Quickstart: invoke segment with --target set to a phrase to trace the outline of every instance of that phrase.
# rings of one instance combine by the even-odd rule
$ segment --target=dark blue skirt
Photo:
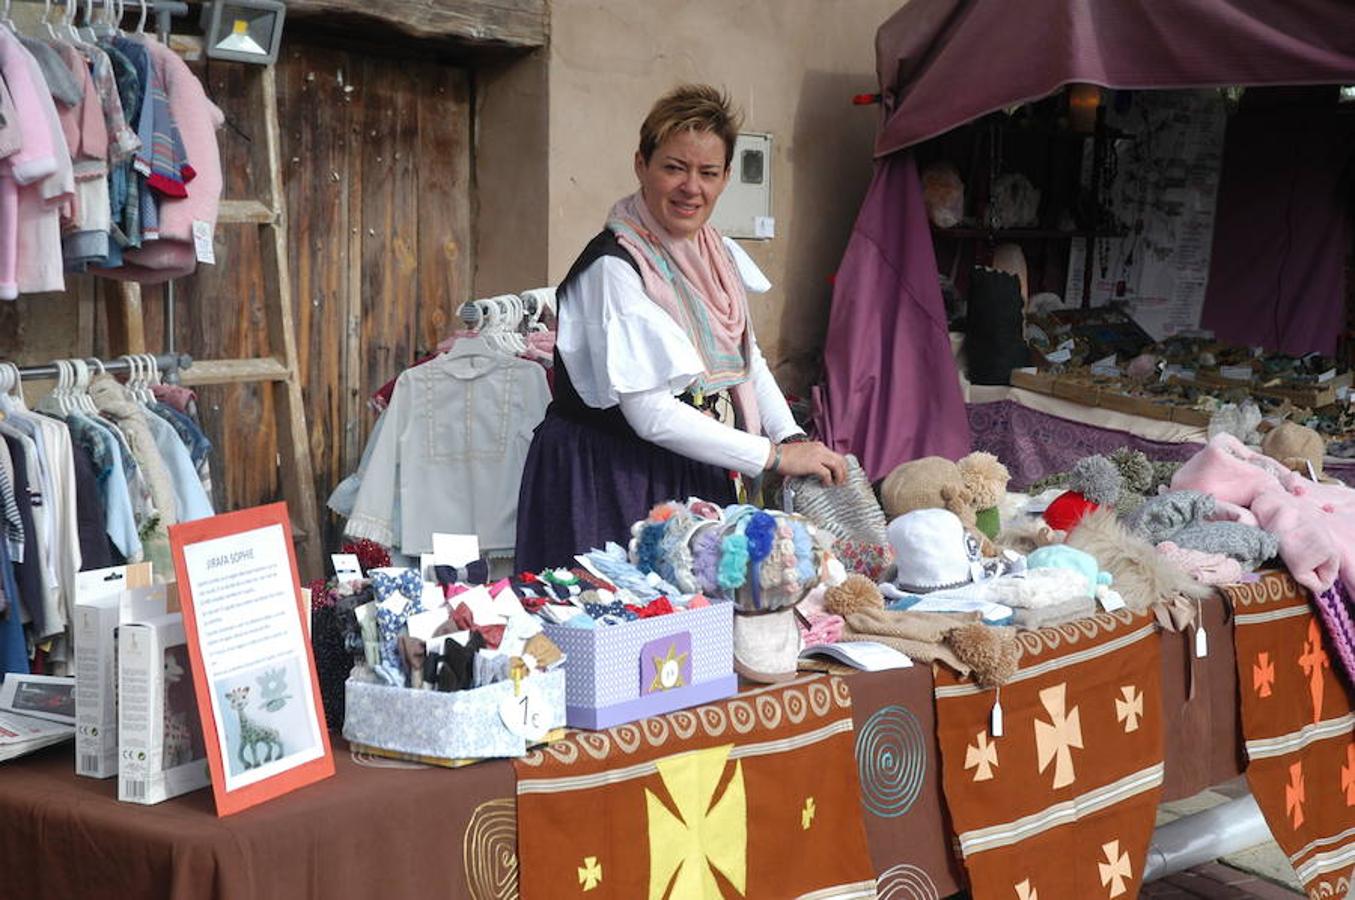
[[[575,565],[574,556],[613,541],[625,546],[630,537],[630,525],[646,516],[656,503],[697,497],[723,505],[735,502],[734,484],[729,471],[675,454],[635,435],[564,416],[553,403],[542,423],[536,429],[523,471],[518,505],[515,570],[519,572],[539,572],[546,568]]]

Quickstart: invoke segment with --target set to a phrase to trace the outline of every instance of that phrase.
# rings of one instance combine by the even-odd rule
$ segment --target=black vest
[[[552,411],[575,422],[592,426],[620,436],[635,436],[634,432],[617,405],[604,410],[589,406],[580,396],[574,386],[557,346],[554,352],[554,399],[551,405]],[[621,245],[612,231],[604,229],[591,240],[574,263],[557,290],[557,316],[569,299],[580,275],[597,260],[609,256],[621,259],[640,275],[639,265]]]

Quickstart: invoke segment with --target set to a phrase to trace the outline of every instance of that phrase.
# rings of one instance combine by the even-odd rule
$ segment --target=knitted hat
[[[788,680],[796,674],[801,637],[793,609],[787,608],[772,613],[756,614],[735,613],[733,625],[733,644],[734,668],[737,673],[750,680],[766,683]]]
[[[1043,517],[1050,527],[1062,531],[1070,531],[1088,514],[1098,509],[1098,505],[1092,502],[1078,491],[1066,491],[1055,499],[1044,512]]]
[[[966,524],[974,524],[974,515],[971,494],[966,486],[962,472],[956,463],[948,459],[932,456],[901,463],[886,477],[881,487],[881,495],[885,512],[891,519],[919,509],[932,508],[947,509],[963,519]]]
[[[923,593],[970,583],[980,566],[980,550],[978,542],[955,514],[943,509],[920,509],[898,517],[888,525],[888,536],[896,556],[896,572],[894,583],[902,590],[913,593]]]

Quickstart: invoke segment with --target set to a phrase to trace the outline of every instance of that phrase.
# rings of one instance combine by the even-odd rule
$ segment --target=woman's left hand
[[[779,444],[781,459],[777,470],[779,474],[789,477],[799,476],[816,477],[825,485],[839,485],[845,482],[847,469],[844,457],[834,452],[817,440]]]

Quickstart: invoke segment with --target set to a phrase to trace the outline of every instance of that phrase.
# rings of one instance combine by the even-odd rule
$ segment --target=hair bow
[[[584,603],[584,611],[595,620],[600,620],[607,616],[613,616],[623,621],[634,621],[639,617],[636,611],[628,607],[619,600],[614,600],[610,603]]]
[[[482,585],[487,583],[489,579],[489,563],[484,559],[475,559],[464,566],[440,565],[434,565],[435,577],[439,584],[446,586],[459,583]]]
[[[419,603],[422,597],[423,583],[420,573],[413,569],[405,569],[396,574],[387,572],[375,571],[371,573],[371,585],[379,603],[388,599],[394,594],[399,593],[412,602]]]
[[[406,569],[395,575],[383,572],[373,572],[371,578],[372,587],[378,601],[377,622],[381,645],[380,652],[382,663],[404,674],[407,670],[398,649],[398,638],[405,630],[407,620],[410,615],[422,611],[422,579],[416,570]],[[406,601],[400,609],[387,608],[385,602],[395,597],[402,597]]]

